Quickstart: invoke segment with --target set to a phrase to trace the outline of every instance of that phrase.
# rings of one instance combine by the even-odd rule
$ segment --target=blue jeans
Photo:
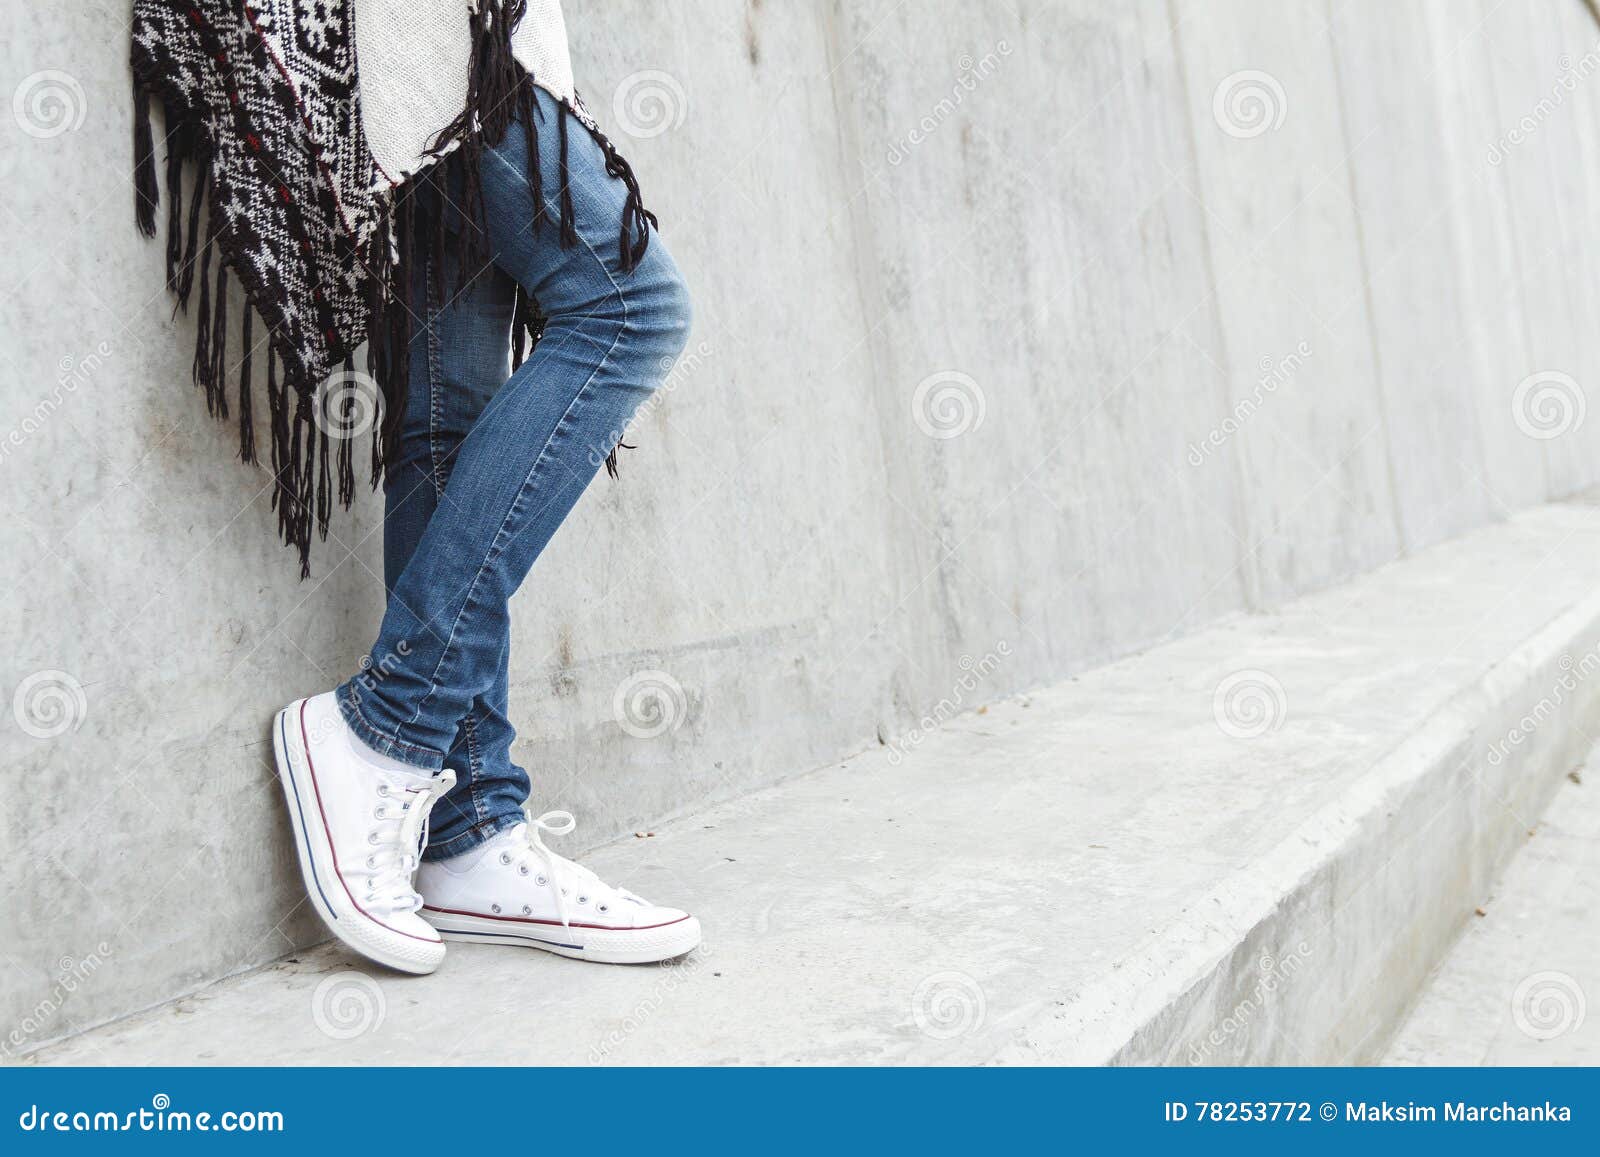
[[[635,267],[624,273],[618,234],[626,188],[607,174],[603,151],[579,125],[570,124],[567,169],[579,243],[564,248],[559,241],[559,104],[539,92],[538,168],[531,166],[524,134],[515,124],[498,146],[485,149],[479,172],[492,264],[462,288],[450,245],[442,256],[425,241],[416,246],[411,307],[418,316],[411,346],[410,391],[399,451],[386,476],[385,558],[386,612],[365,669],[337,690],[345,722],[371,747],[421,770],[456,769],[459,784],[433,810],[428,858],[459,855],[520,820],[530,778],[510,757],[515,732],[507,716],[510,624],[508,601],[617,441],[635,410],[661,383],[686,342],[691,313],[682,277],[656,235]],[[542,338],[516,373],[509,370],[509,339],[518,284],[535,299],[546,320]],[[547,222],[534,230],[529,173],[541,173]]]

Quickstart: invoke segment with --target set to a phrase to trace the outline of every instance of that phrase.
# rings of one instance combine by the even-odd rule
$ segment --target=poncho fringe
[[[645,253],[656,217],[644,207],[634,171],[579,104],[564,99],[554,127],[559,134],[558,221],[549,221],[538,164],[538,133],[546,128],[534,95],[536,81],[511,54],[511,37],[526,0],[478,0],[470,9],[471,57],[466,105],[430,148],[430,164],[395,185],[378,182],[364,200],[339,189],[327,155],[334,147],[354,149],[357,166],[364,157],[348,28],[342,29],[348,83],[318,93],[327,109],[312,107],[274,51],[267,29],[295,19],[293,4],[274,12],[271,0],[136,0],[132,52],[135,217],[141,234],[155,237],[161,199],[151,105],[159,99],[165,113],[166,280],[177,311],[194,311],[197,325],[192,375],[211,415],[224,421],[237,412],[240,459],[257,464],[258,434],[252,396],[255,318],[266,328],[266,436],[279,534],[298,551],[302,579],[309,574],[313,532],[326,539],[334,500],[347,507],[356,494],[353,441],[370,426],[370,482],[375,488],[395,456],[406,405],[412,331],[411,258],[426,242],[437,260],[453,245],[463,285],[490,259],[479,170],[483,152],[519,123],[533,164],[530,213],[535,231],[553,227],[564,248],[578,243],[567,164],[569,121],[585,129],[603,150],[608,173],[628,190],[617,234],[622,268],[632,269]],[[519,288],[510,342],[514,371],[543,333],[539,305]],[[239,282],[245,299],[233,410],[229,411],[229,277]],[[442,197],[421,195],[451,179],[461,181],[465,218],[447,231]],[[366,379],[355,370],[355,352],[366,343]],[[342,128],[327,130],[328,117],[342,117]],[[605,467],[616,475],[615,449]]]

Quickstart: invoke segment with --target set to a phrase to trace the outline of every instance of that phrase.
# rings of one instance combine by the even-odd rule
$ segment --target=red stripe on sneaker
[[[323,824],[324,836],[328,844],[336,875],[355,909],[372,922],[394,933],[426,943],[442,943],[442,939],[419,936],[390,926],[366,911],[356,900],[343,876],[332,841],[327,835],[328,823],[319,788],[304,718],[307,700],[302,699],[300,706],[300,723],[303,749],[311,776],[319,813]]]
[[[571,922],[565,925],[558,921],[509,916],[445,908],[424,904],[423,910],[444,914],[459,915],[491,920],[556,927],[566,927],[597,930],[618,931],[639,931],[670,926],[682,922],[691,918],[689,914],[673,920],[654,925],[634,927],[627,927],[590,923]]]

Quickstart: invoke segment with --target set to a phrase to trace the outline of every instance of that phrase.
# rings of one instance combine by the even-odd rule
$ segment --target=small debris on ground
[[[1475,908],[1475,915],[1479,917],[1485,917],[1487,914],[1486,910],[1481,906]]]
[[[1582,779],[1581,768],[1575,768],[1568,773],[1568,779],[1575,784],[1582,785]]]

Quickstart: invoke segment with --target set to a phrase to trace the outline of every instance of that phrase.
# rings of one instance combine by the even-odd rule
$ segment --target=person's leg
[[[510,276],[491,264],[462,286],[455,246],[417,245],[410,289],[418,320],[410,351],[410,387],[396,457],[385,476],[384,568],[386,588],[392,593],[443,497],[462,442],[509,375],[508,343],[517,286]],[[462,719],[444,764],[457,772],[456,787],[433,808],[426,858],[449,857],[517,821],[530,786],[526,772],[512,762],[510,750],[514,732],[506,715],[509,642],[502,645],[493,686],[477,698]],[[438,212],[437,194],[428,186],[419,195],[424,213]]]
[[[609,175],[601,148],[574,124],[566,134],[576,245],[562,246],[558,241],[559,191],[551,177],[562,171],[557,118],[567,115],[541,92],[540,165],[531,166],[523,134],[515,126],[499,147],[485,151],[481,175],[494,261],[536,299],[546,317],[545,333],[528,360],[495,396],[463,442],[432,517],[394,586],[368,672],[344,684],[337,694],[344,719],[363,741],[378,752],[420,769],[440,768],[472,703],[494,692],[509,626],[508,601],[617,440],[634,410],[662,380],[687,339],[688,301],[681,277],[657,237],[635,267],[626,271],[617,238],[626,190]],[[530,205],[529,172],[542,171],[548,223],[535,231]]]

